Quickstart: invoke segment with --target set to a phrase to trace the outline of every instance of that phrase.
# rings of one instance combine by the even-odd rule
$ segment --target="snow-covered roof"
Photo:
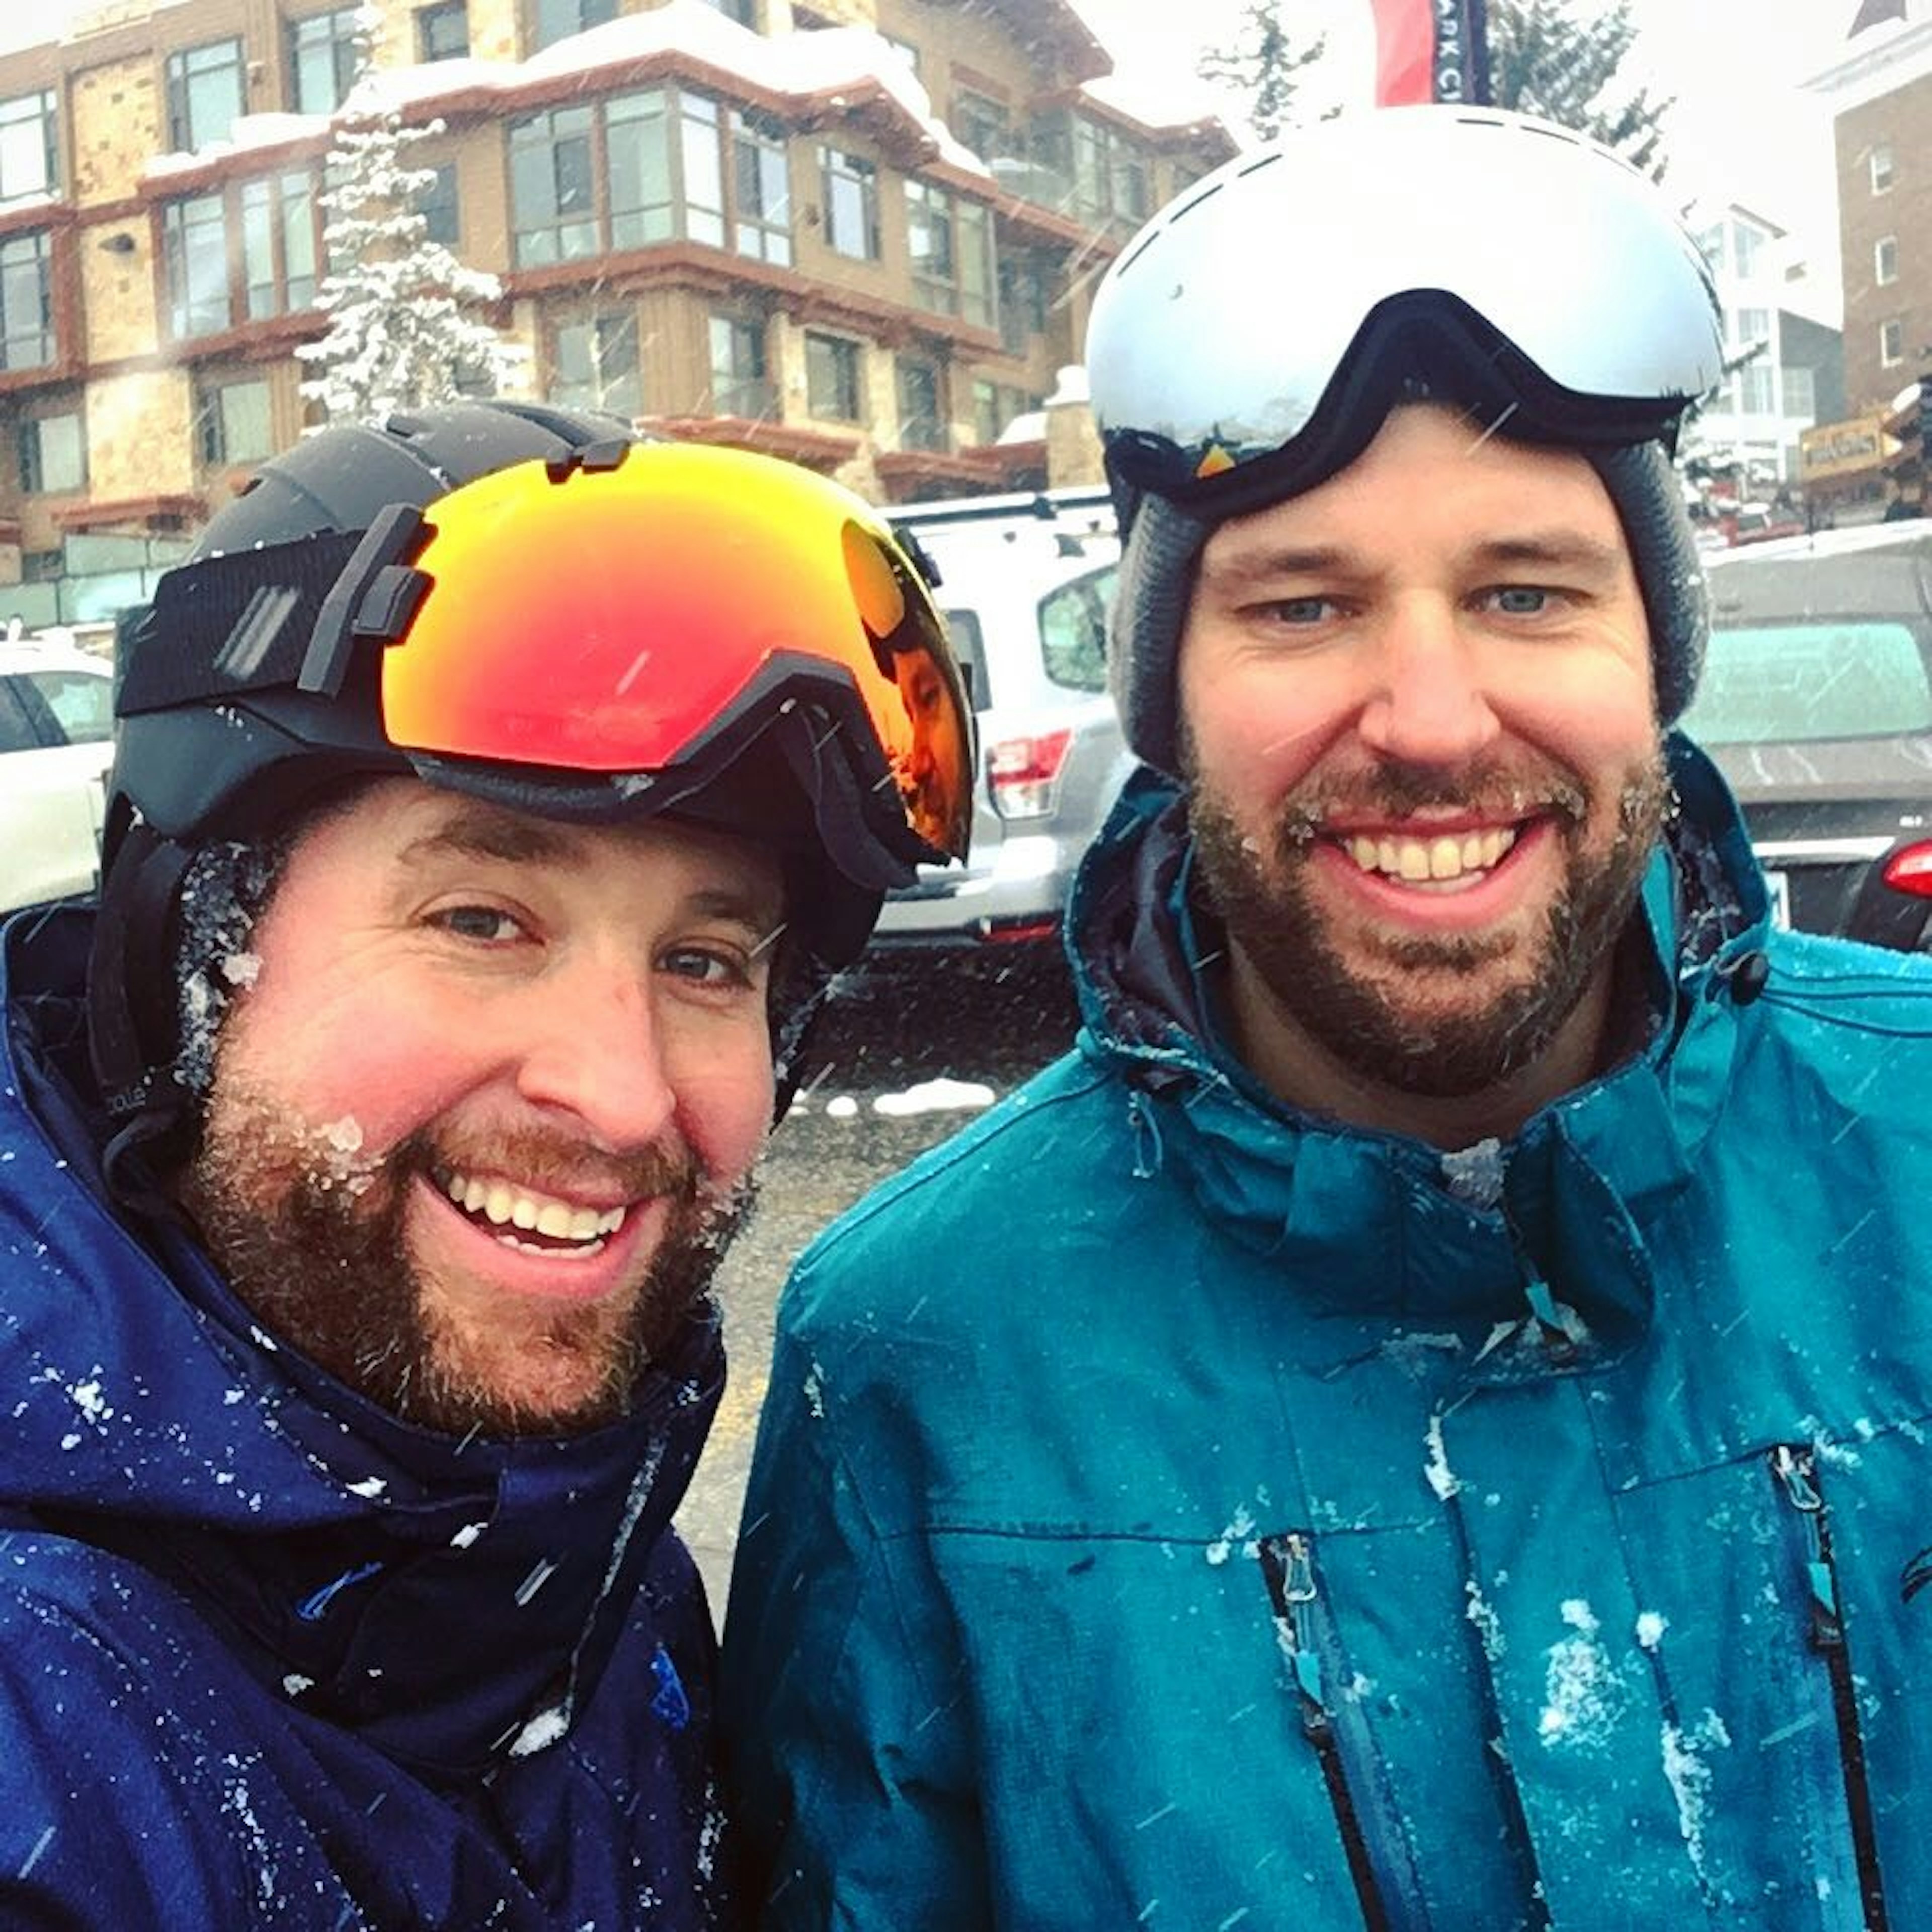
[[[850,26],[764,35],[731,20],[704,0],[669,0],[663,6],[620,16],[554,44],[519,64],[470,58],[376,70],[358,86],[358,106],[414,110],[477,92],[513,93],[548,80],[584,76],[668,52],[682,53],[766,93],[843,105],[842,95],[884,94],[934,142],[938,159],[963,172],[990,178],[987,162],[961,144],[934,111],[930,96],[903,55],[875,31]],[[1084,82],[1082,93],[1152,129],[1214,118],[1216,106],[1204,86],[1192,93],[1145,76]],[[148,178],[188,170],[227,154],[274,146],[327,133],[327,116],[268,113],[239,117],[226,142],[149,160],[144,172]],[[1176,100],[1200,110],[1176,120]]]
[[[933,140],[940,159],[964,171],[986,176],[986,164],[959,143],[933,112],[929,96],[902,56],[869,28],[843,27],[765,36],[734,22],[702,0],[670,0],[663,7],[620,17],[556,43],[520,64],[466,58],[377,70],[364,78],[356,92],[358,107],[412,109],[477,91],[520,92],[536,82],[592,74],[667,52],[683,53],[766,92],[840,104],[840,92],[883,92]],[[236,120],[229,140],[188,154],[169,154],[149,160],[145,172],[149,178],[200,166],[224,154],[280,144],[328,130],[326,116],[262,113]]]

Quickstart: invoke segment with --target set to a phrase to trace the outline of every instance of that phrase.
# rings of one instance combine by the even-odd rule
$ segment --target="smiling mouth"
[[[1472,881],[1493,871],[1516,844],[1520,830],[1514,826],[1424,837],[1404,835],[1355,833],[1336,836],[1332,841],[1362,872],[1412,886],[1425,886]]]
[[[577,1205],[538,1192],[521,1190],[502,1179],[470,1177],[445,1168],[434,1172],[434,1183],[454,1207],[503,1245],[518,1251],[552,1258],[588,1259],[602,1252],[610,1238],[622,1227],[629,1210],[626,1204],[599,1209]]]

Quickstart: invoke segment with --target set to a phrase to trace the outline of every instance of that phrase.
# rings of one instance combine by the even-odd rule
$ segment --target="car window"
[[[0,678],[0,754],[40,748],[40,740],[31,720],[12,687],[15,680],[10,677]]]
[[[985,710],[991,704],[982,631],[976,611],[962,608],[944,610],[942,614],[966,688],[969,704],[976,710]]]
[[[1106,650],[1107,616],[1118,575],[1118,565],[1110,564],[1089,574],[1059,586],[1041,601],[1039,618],[1043,662],[1048,678],[1057,685],[1082,692],[1102,692],[1108,685]]]
[[[1713,632],[1697,697],[1684,719],[1685,728],[1700,742],[1719,745],[1891,736],[1932,730],[1932,686],[1918,637],[1905,622],[1875,619],[1804,622],[1722,628]]]
[[[112,678],[88,672],[57,669],[26,672],[20,680],[43,700],[69,743],[104,742],[112,737]]]

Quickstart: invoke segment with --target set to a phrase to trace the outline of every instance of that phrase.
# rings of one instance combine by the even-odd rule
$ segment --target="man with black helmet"
[[[70,1927],[702,1928],[730,1919],[712,1774],[710,1621],[695,1569],[670,1526],[722,1386],[712,1270],[736,1221],[810,1000],[863,942],[887,884],[960,843],[968,794],[959,681],[924,586],[880,520],[850,493],[792,466],[731,451],[635,442],[620,424],[532,406],[470,404],[318,434],[268,465],[124,630],[101,904],[20,914],[4,931],[6,1068],[0,1086],[0,1354],[10,1371],[0,1520],[0,1921]],[[904,658],[938,688],[920,712],[901,695]]]
[[[1932,1923],[1932,1732],[1918,1707],[1932,1636],[1932,1226],[1921,1204],[1932,1147],[1932,966],[1778,930],[1741,821],[1711,765],[1679,732],[1705,646],[1704,590],[1669,452],[1684,409],[1722,375],[1723,344],[1704,263],[1652,185],[1588,141],[1511,114],[1443,107],[1367,114],[1292,136],[1200,182],[1127,244],[1095,298],[1088,372],[1127,538],[1112,634],[1114,690],[1143,770],[1084,867],[1068,922],[1084,1027],[1078,1051],[820,1240],[789,1287],[733,1580],[723,1676],[734,1816],[770,1928],[1894,1928]]]

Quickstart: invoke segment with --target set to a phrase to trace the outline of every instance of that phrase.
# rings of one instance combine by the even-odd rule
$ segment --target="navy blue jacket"
[[[700,1582],[668,1520],[686,1487],[722,1386],[716,1321],[694,1322],[626,1423],[577,1439],[463,1442],[399,1424],[262,1333],[183,1232],[130,1224],[103,1198],[78,1027],[85,914],[19,917],[0,936],[0,1924],[9,1928],[696,1928],[722,1923],[710,1735],[713,1640]]]

